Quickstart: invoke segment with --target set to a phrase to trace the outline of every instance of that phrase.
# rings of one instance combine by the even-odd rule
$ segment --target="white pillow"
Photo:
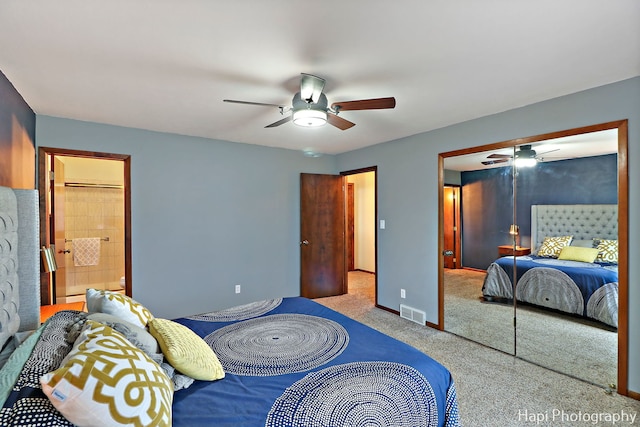
[[[153,316],[150,311],[141,304],[129,297],[121,293],[112,291],[92,289],[90,287],[86,292],[87,309],[89,313],[96,312],[104,313],[113,315],[121,319],[145,328],[148,322]]]
[[[135,425],[144,426],[172,426],[172,412],[173,385],[163,370],[142,351],[129,342],[122,334],[105,325],[87,319],[86,325],[76,341],[72,350],[63,360],[59,368],[42,376],[40,380],[43,391],[58,411],[71,422],[80,427],[125,426]]]

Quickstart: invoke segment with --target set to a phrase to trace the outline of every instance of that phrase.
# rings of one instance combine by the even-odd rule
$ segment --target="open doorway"
[[[356,294],[369,300],[372,304],[377,305],[377,258],[376,253],[377,241],[376,222],[377,208],[376,198],[377,194],[376,167],[373,167],[340,173],[346,177],[346,224],[347,237],[346,241],[348,278],[348,294]]]
[[[87,287],[121,292],[131,295],[131,273],[130,156],[40,147],[39,152],[39,170],[38,186],[40,194],[41,241],[43,246],[52,247],[58,268],[52,272],[43,274],[41,282],[41,300],[43,305],[73,303],[83,301]]]

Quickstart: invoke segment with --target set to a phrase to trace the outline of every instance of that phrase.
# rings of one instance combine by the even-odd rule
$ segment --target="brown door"
[[[347,183],[347,215],[346,219],[347,223],[347,271],[355,271],[355,231],[354,208],[354,183]]]
[[[461,268],[460,257],[460,232],[459,219],[460,215],[459,198],[459,188],[456,187],[444,186],[443,205],[444,211],[443,215],[444,241],[444,268]]]
[[[53,190],[52,192],[53,196],[51,200],[53,217],[52,222],[53,226],[52,233],[52,239],[55,244],[55,253],[57,269],[54,273],[54,287],[55,291],[52,298],[52,303],[56,303],[57,298],[65,295],[66,287],[66,270],[65,257],[66,253],[65,230],[65,192],[64,163],[55,156],[53,158]]]
[[[345,192],[344,177],[332,175],[306,174],[301,174],[300,186],[301,190],[300,205],[301,229],[300,234],[301,284],[301,296],[309,298],[314,298],[344,294],[346,290],[345,231]]]

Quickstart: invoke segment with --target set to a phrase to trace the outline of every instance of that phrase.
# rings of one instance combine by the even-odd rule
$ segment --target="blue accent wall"
[[[530,219],[531,205],[540,204],[617,204],[617,154],[608,155],[541,163],[532,168],[521,168],[516,176],[516,222],[520,228],[520,245],[530,247],[531,223]],[[497,246],[513,243],[508,229],[513,222],[513,179],[511,166],[467,172],[461,172],[462,266],[485,270],[497,256]]]

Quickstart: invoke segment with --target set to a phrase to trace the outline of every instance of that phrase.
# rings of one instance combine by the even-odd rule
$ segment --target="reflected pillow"
[[[135,324],[143,328],[147,326],[148,321],[153,318],[151,312],[141,304],[129,297],[121,293],[107,290],[87,289],[86,293],[87,309],[89,313],[97,312],[109,314],[113,315],[121,319]]]
[[[618,263],[618,240],[600,239],[594,239],[594,246],[599,252],[596,261],[601,262]]]
[[[594,243],[592,239],[581,240],[579,239],[573,239],[570,245],[573,246],[583,247],[587,248],[591,248],[595,247],[593,245]]]
[[[558,258],[563,247],[570,245],[574,236],[570,235],[568,236],[550,237],[546,237],[543,242],[537,254],[538,256],[545,257]]]
[[[598,255],[598,249],[592,248],[581,247],[573,246],[566,246],[562,248],[560,253],[558,257],[559,260],[567,260],[578,261],[582,262],[593,263]]]

